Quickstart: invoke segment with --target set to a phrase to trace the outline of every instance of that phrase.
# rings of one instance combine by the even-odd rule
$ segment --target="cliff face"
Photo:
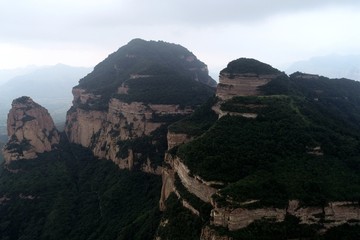
[[[107,111],[91,110],[86,110],[73,106],[73,110],[69,111],[67,117],[67,122],[65,130],[70,141],[91,149],[96,156],[114,161],[120,168],[132,168],[137,157],[139,157],[131,148],[122,155],[121,154],[122,143],[126,141],[149,136],[163,125],[167,124],[165,117],[171,117],[176,118],[190,114],[193,110],[190,107],[186,108],[182,108],[178,105],[172,104],[148,104],[140,102],[135,102],[127,103],[115,98],[111,98],[109,102],[109,106]],[[81,94],[74,96],[74,100],[75,106],[79,100],[83,104],[87,104],[88,94],[83,91],[75,91]],[[146,162],[143,168],[147,169],[150,163]]]
[[[214,93],[216,82],[209,77],[207,67],[186,49],[178,45],[161,42],[147,41],[136,39],[121,48],[95,67],[92,73],[80,80],[79,85],[73,88],[74,99],[72,108],[68,111],[65,131],[70,141],[91,149],[95,155],[101,158],[109,159],[116,163],[119,167],[131,169],[135,167],[144,171],[160,174],[159,159],[163,160],[163,155],[166,148],[166,126],[175,121],[193,112],[194,108],[203,102]]]
[[[54,145],[59,143],[59,135],[54,125],[54,122],[46,109],[36,103],[30,97],[22,97],[14,100],[12,103],[12,107],[8,115],[7,126],[9,140],[3,150],[5,161],[7,163],[14,160],[25,159],[31,159],[36,157],[38,153],[42,153],[46,151],[51,151],[54,147]]]
[[[212,184],[216,184],[220,185],[224,183],[218,182],[209,182],[205,181],[198,176],[192,176],[187,166],[176,156],[171,156],[171,154],[166,154],[165,161],[172,168],[167,168],[163,169],[162,173],[162,177],[163,181],[162,190],[160,200],[160,208],[164,210],[165,208],[165,202],[171,192],[178,193],[175,187],[175,174],[180,178],[181,183],[188,191],[196,196],[203,201],[209,203],[212,201],[212,195],[216,193],[217,189],[211,186]],[[184,206],[192,210],[194,207]]]
[[[240,58],[229,63],[225,69],[220,72],[219,83],[216,92],[216,96],[222,100],[226,100],[230,99],[235,96],[256,96],[261,94],[258,88],[283,74],[278,70],[273,68],[269,65],[260,62],[254,59]]]
[[[245,74],[234,74],[222,72],[219,78],[219,83],[216,92],[216,96],[223,100],[227,100],[231,98],[237,96],[256,96],[261,94],[258,87],[265,85],[273,79],[277,78],[280,74],[261,74],[261,75],[249,73]]]

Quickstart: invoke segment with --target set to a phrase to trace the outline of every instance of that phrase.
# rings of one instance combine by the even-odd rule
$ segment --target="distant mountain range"
[[[72,87],[78,83],[79,79],[87,75],[92,69],[83,67],[74,67],[61,64],[58,64],[53,66],[37,67],[32,67],[15,70],[0,70],[0,134],[4,134],[5,130],[7,113],[11,107],[12,100],[21,96],[32,96],[34,100],[35,100],[47,108],[52,115],[55,122],[63,122],[67,111],[71,105],[72,97],[71,91]],[[6,76],[11,78],[6,81]],[[17,72],[20,75],[14,76]]]
[[[304,72],[309,73],[316,74],[332,78],[346,78],[354,80],[360,81],[360,55],[348,55],[344,56],[340,55],[330,55],[324,56],[314,57],[308,60],[300,61],[294,63],[285,71],[290,74],[296,71]]]
[[[30,65],[30,66],[18,68],[10,69],[0,69],[0,85],[4,84],[4,83],[13,78],[18,76],[28,74],[38,69],[40,69],[43,67],[32,65]]]

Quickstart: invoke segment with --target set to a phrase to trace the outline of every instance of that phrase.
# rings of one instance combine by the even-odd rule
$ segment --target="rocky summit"
[[[91,149],[96,156],[112,160],[121,168],[133,169],[133,167],[140,168],[159,173],[158,164],[154,164],[158,155],[154,156],[154,151],[163,154],[166,148],[166,126],[192,113],[196,107],[205,102],[215,91],[216,82],[209,76],[207,66],[203,63],[192,53],[182,46],[160,41],[147,41],[139,39],[134,39],[97,65],[92,73],[80,80],[79,85],[73,88],[73,105],[68,112],[65,130],[70,141]],[[140,141],[148,147],[137,147]],[[151,148],[155,145],[159,147],[150,151],[146,150]]]
[[[6,164],[13,160],[26,159],[31,159],[36,158],[38,153],[42,153],[46,151],[51,151],[55,145],[59,143],[59,134],[55,127],[52,119],[47,110],[35,102],[29,97],[20,97],[12,101],[12,107],[8,114],[7,127],[9,139],[8,143],[5,146],[3,152]]]

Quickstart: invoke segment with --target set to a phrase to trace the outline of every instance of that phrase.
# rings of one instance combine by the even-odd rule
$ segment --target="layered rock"
[[[259,91],[259,87],[265,85],[273,79],[277,78],[280,74],[255,74],[251,73],[241,74],[236,74],[224,72],[220,74],[219,81],[216,92],[216,96],[223,100],[227,100],[233,97],[238,96],[254,96],[261,95],[261,92]]]
[[[234,209],[214,208],[211,213],[212,221],[212,225],[225,227],[232,231],[246,227],[256,220],[266,218],[278,221],[284,221],[286,214],[289,214],[299,218],[301,224],[308,224],[321,223],[324,228],[329,228],[347,223],[349,220],[359,222],[360,220],[360,209],[355,202],[331,202],[326,206],[322,208],[320,207],[301,207],[298,200],[291,200],[288,204],[287,208],[280,209],[278,208],[266,208],[250,209],[240,208]]]
[[[229,63],[225,69],[220,72],[219,83],[216,92],[216,96],[222,100],[227,100],[233,97],[238,96],[256,96],[261,94],[258,88],[262,86],[283,74],[280,71],[274,68],[267,64],[258,61],[254,59],[240,58]]]
[[[28,97],[22,97],[14,100],[12,103],[12,107],[8,115],[7,126],[9,140],[3,150],[4,157],[7,164],[11,161],[15,160],[36,158],[38,153],[42,153],[53,149],[55,145],[59,143],[59,134],[55,127],[52,119],[47,110]]]
[[[212,185],[224,185],[220,182],[212,182],[206,181],[202,179],[198,176],[194,176],[190,174],[190,170],[188,168],[177,156],[173,156],[170,154],[166,154],[165,160],[167,164],[169,164],[168,168],[163,169],[162,176],[163,183],[162,188],[160,200],[160,209],[165,209],[165,201],[172,191],[178,194],[174,184],[175,180],[175,174],[178,176],[181,182],[188,191],[196,196],[205,202],[210,203],[212,202],[212,195],[217,192],[216,188],[212,187]],[[192,208],[193,207],[185,206],[187,208],[194,212]]]

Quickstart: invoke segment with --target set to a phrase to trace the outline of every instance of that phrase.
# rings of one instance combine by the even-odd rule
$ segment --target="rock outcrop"
[[[176,189],[175,184],[175,175],[177,175],[184,186],[188,191],[196,196],[204,202],[211,203],[212,199],[212,195],[217,192],[216,188],[212,187],[212,185],[224,185],[220,182],[209,182],[202,179],[198,176],[191,176],[188,168],[177,156],[173,156],[170,154],[166,154],[165,161],[168,165],[168,168],[164,168],[162,172],[162,178],[163,182],[160,200],[160,209],[165,210],[165,202],[172,191],[179,194]],[[185,206],[193,212],[194,212],[189,206]]]
[[[59,134],[55,127],[52,119],[47,110],[35,102],[29,97],[21,97],[12,101],[12,107],[8,115],[7,126],[9,140],[3,150],[4,157],[7,164],[11,161],[15,160],[36,158],[38,153],[42,153],[53,149],[55,145],[59,143]]]

